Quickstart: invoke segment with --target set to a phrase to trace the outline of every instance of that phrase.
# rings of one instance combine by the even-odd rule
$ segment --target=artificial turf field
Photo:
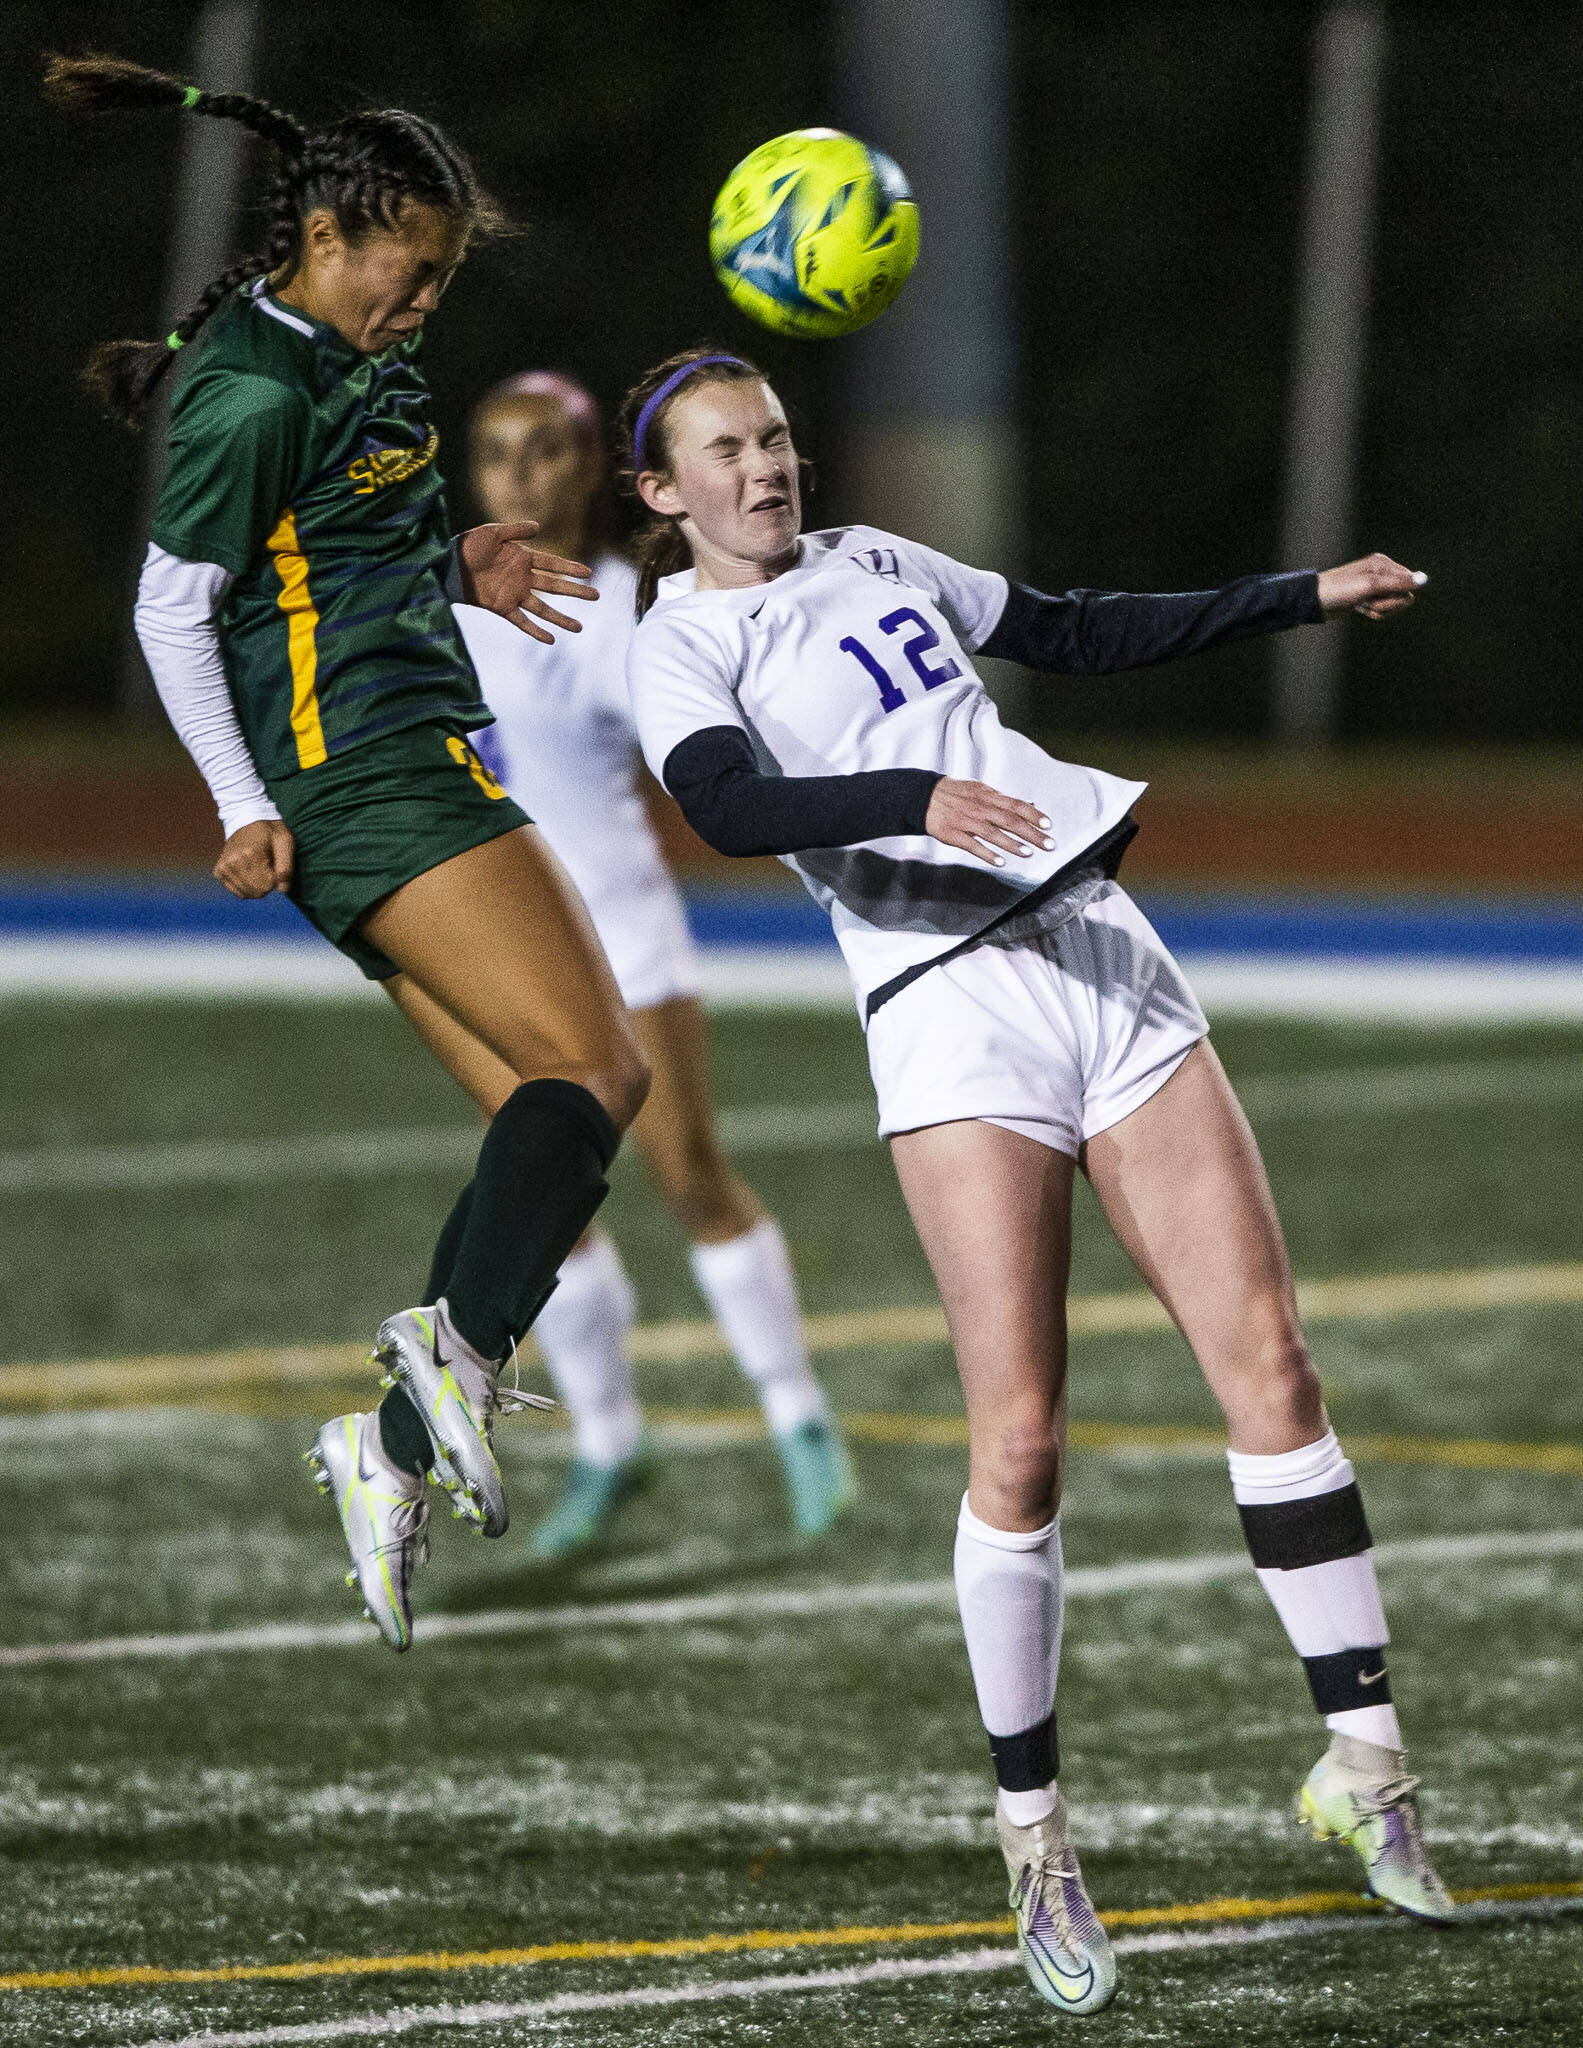
[[[4,1665],[0,2041],[405,2040],[1032,2042],[1061,2027],[1008,1967],[989,1772],[946,1578],[964,1463],[951,1361],[925,1316],[931,1286],[871,1124],[859,1033],[844,1016],[722,1017],[714,1028],[718,1089],[746,1171],[787,1228],[833,1397],[854,1423],[862,1503],[834,1537],[797,1546],[735,1371],[695,1327],[644,1332],[640,1377],[666,1455],[608,1551],[572,1570],[530,1570],[515,1539],[554,1490],[561,1438],[529,1420],[502,1427],[517,1527],[494,1546],[443,1523],[417,1604],[452,1627],[399,1661],[350,1628],[336,1524],[297,1461],[316,1421],[370,1388],[351,1348],[415,1293],[467,1147],[465,1105],[393,1018],[376,1009],[184,1005],[0,1010],[0,1257],[6,1277],[0,1420],[8,1495],[0,1642],[21,1646],[191,1635],[124,1654]],[[1438,1861],[1454,1887],[1583,1892],[1583,1545],[1582,1384],[1583,1031],[1409,1031],[1242,1023],[1216,1032],[1263,1140],[1301,1276],[1379,1284],[1318,1294],[1311,1335],[1368,1501],[1394,1633],[1392,1669]],[[1099,2043],[1563,2042],[1583,2039],[1583,1917],[1559,1899],[1497,1902],[1470,1928],[1435,1934],[1344,1910],[1357,1865],[1291,1827],[1291,1796],[1320,1744],[1297,1664],[1247,1572],[1207,1402],[1181,1341],[1137,1314],[1128,1266],[1086,1201],[1075,1246],[1074,1451],[1063,1527],[1074,1580],[1060,1688],[1063,1770],[1092,1892],[1127,1941],[1120,2001],[1087,2029]],[[628,1163],[607,1208],[651,1326],[698,1318],[679,1238]],[[259,1649],[201,1638],[269,1623],[305,1624],[293,1646]],[[115,1371],[38,1373],[24,1366],[110,1358]]]

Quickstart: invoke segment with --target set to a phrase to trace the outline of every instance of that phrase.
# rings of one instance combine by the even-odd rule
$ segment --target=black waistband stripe
[[[1260,1569],[1295,1570],[1356,1556],[1371,1548],[1372,1541],[1356,1481],[1339,1489],[1289,1502],[1237,1506],[1253,1564]]]
[[[1316,1709],[1324,1715],[1391,1703],[1392,1698],[1384,1647],[1369,1647],[1303,1659]]]
[[[1021,1792],[1041,1789],[1055,1779],[1058,1773],[1058,1743],[1054,1711],[1036,1726],[1002,1738],[990,1734],[989,1742],[998,1784],[1004,1790]]]
[[[1066,887],[1086,868],[1097,865],[1107,879],[1116,879],[1125,852],[1140,829],[1131,813],[1026,895],[1010,904],[974,933],[932,959],[915,964],[869,993],[864,1012],[865,1027],[886,1003],[932,969],[954,961],[989,938],[1000,926],[1039,908]]]

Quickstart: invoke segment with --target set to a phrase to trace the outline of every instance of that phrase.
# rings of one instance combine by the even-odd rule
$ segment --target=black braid
[[[155,108],[180,110],[237,122],[276,149],[285,162],[271,192],[269,246],[213,279],[163,342],[116,341],[97,349],[84,374],[111,414],[134,426],[140,410],[184,346],[234,291],[254,278],[294,267],[300,255],[303,222],[315,210],[328,207],[348,241],[355,242],[372,229],[395,227],[404,202],[413,201],[455,215],[480,235],[504,231],[509,223],[478,183],[469,162],[435,124],[398,109],[357,114],[311,135],[292,116],[249,94],[204,92],[158,72],[112,57],[96,55],[75,59],[54,55],[46,59],[45,94],[66,109],[90,114]]]

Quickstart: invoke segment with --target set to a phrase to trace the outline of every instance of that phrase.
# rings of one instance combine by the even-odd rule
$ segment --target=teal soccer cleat
[[[856,1499],[856,1480],[848,1452],[833,1418],[817,1416],[774,1437],[796,1528],[806,1537],[822,1536]]]
[[[621,1509],[641,1490],[653,1471],[653,1455],[642,1445],[616,1466],[601,1466],[579,1459],[573,1461],[558,1500],[530,1534],[527,1547],[530,1557],[545,1562],[565,1559],[595,1546],[606,1534]]]
[[[1019,1950],[1029,1979],[1039,1996],[1058,2010],[1077,2016],[1098,2012],[1114,1999],[1117,1981],[1115,1959],[1107,1937],[1085,1888],[1076,1855],[1070,1844],[1066,1803],[1057,1789],[1055,1810],[1046,1820],[1029,1827],[1016,1827],[997,1803],[997,1829],[1011,1882],[1010,1903],[1016,1918]]]
[[[1454,1923],[1462,1917],[1429,1860],[1423,1839],[1416,1797],[1417,1779],[1406,1774],[1404,1754],[1336,1733],[1326,1754],[1316,1763],[1298,1794],[1297,1818],[1320,1840],[1340,1840],[1353,1848],[1363,1862],[1370,1893],[1413,1918],[1440,1924]]]

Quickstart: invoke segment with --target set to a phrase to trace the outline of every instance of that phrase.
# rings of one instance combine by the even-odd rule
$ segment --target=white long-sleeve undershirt
[[[215,802],[225,837],[251,822],[279,820],[281,814],[268,795],[239,724],[222,661],[215,618],[234,576],[217,564],[185,561],[150,543],[140,580],[134,616],[137,634],[170,721],[201,772]]]

